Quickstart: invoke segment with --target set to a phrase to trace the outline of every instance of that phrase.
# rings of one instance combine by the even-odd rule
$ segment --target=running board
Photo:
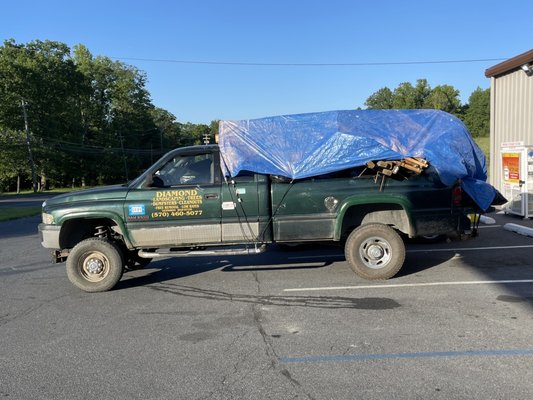
[[[182,257],[205,256],[224,256],[247,255],[255,255],[263,253],[266,251],[266,245],[265,244],[258,246],[256,245],[252,248],[247,248],[214,249],[198,250],[178,250],[174,251],[170,250],[154,251],[146,251],[140,250],[138,253],[139,257],[144,258],[151,258]]]

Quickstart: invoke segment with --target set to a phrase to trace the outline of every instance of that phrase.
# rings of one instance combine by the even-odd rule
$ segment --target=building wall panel
[[[529,77],[521,69],[501,76],[491,78],[491,147],[490,182],[501,191],[502,169],[500,151],[502,143],[511,142],[522,142],[526,145],[533,145],[533,77]]]

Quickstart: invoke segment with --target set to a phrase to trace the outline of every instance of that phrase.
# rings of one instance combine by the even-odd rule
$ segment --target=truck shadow
[[[480,236],[474,240],[447,242],[432,244],[407,243],[407,251],[404,266],[396,276],[386,282],[373,282],[377,284],[384,284],[427,282],[459,282],[480,281],[497,285],[504,289],[504,295],[495,300],[533,304],[533,297],[531,291],[533,276],[533,262],[530,254],[533,249],[533,239],[505,231],[501,228],[510,217],[498,217],[498,227],[481,231]],[[152,263],[147,270],[127,273],[116,288],[122,289],[153,284],[179,284],[170,281],[215,270],[226,273],[253,272],[264,271],[281,272],[278,276],[283,279],[283,271],[298,270],[305,274],[310,273],[322,274],[327,281],[327,275],[320,271],[328,267],[334,268],[346,275],[346,285],[372,285],[373,281],[366,281],[358,277],[349,269],[341,248],[314,244],[285,248],[275,246],[266,253],[255,256],[233,256],[222,259],[205,257],[157,260]]]
[[[403,277],[405,277],[418,274],[429,269],[435,268],[452,260],[455,256],[453,252],[448,253],[439,253],[435,254],[427,253],[417,253],[413,254],[407,253],[403,267],[393,279]]]
[[[263,254],[255,256],[232,256],[221,259],[213,257],[170,258],[154,261],[144,270],[126,272],[121,282],[117,285],[117,289],[122,289],[169,281],[216,270],[227,273],[270,271],[274,272],[278,271],[305,270],[309,271],[322,269],[331,266],[336,263],[346,263],[342,248],[326,245],[315,245],[303,245],[292,247],[276,247]],[[408,254],[403,268],[393,279],[413,275],[441,265],[453,259],[454,253],[424,253]],[[357,277],[353,272],[346,267],[350,279],[350,283],[355,285],[361,282],[370,282]]]
[[[274,251],[255,256],[232,256],[221,259],[213,257],[198,257],[167,259],[154,261],[144,270],[126,272],[123,278],[115,288],[122,289],[169,281],[220,269],[221,272],[230,273],[268,271],[311,270],[324,268],[329,266],[334,262],[329,259],[325,261],[316,259],[310,260],[302,252],[288,253]]]
[[[285,307],[297,307],[331,309],[348,309],[371,310],[387,310],[401,307],[401,304],[390,298],[378,297],[370,297],[360,298],[337,296],[319,296],[289,295],[285,296],[275,295],[271,295],[231,293],[220,290],[215,290],[183,285],[173,282],[165,282],[157,285],[149,286],[152,290],[176,296],[197,298],[218,301],[227,301],[233,303],[243,303],[263,305],[271,305]]]

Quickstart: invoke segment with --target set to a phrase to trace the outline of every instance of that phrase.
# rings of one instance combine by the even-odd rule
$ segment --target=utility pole
[[[21,98],[21,104],[23,111],[24,120],[26,137],[26,141],[31,169],[32,174],[32,178],[33,192],[36,193],[37,191],[37,182],[36,178],[35,165],[31,145],[30,137],[30,133],[26,108],[27,104],[25,100]]]
[[[124,167],[126,179],[126,181],[129,181],[128,173],[127,162],[124,149],[124,145],[123,142],[124,138],[121,133],[119,136],[122,152],[123,159],[124,163]]]
[[[204,133],[203,138],[204,144],[207,145],[210,143],[210,133]]]

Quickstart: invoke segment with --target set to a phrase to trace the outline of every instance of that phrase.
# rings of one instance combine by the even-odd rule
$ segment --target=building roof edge
[[[533,49],[532,49],[521,54],[500,63],[489,68],[485,70],[485,75],[487,78],[494,77],[501,75],[518,68],[525,64],[533,62]]]

